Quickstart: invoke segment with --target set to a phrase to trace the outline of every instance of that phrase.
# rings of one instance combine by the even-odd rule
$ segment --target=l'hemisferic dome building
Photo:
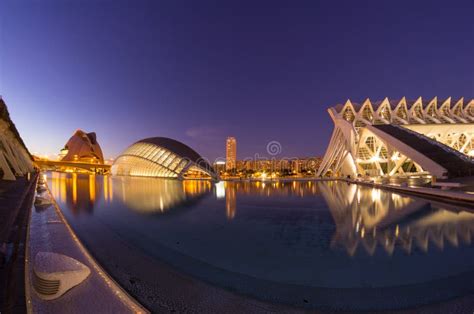
[[[353,103],[349,100],[344,104],[331,107],[328,111],[334,123],[334,130],[318,173],[319,176],[397,176],[420,174],[431,175],[441,179],[469,176],[474,176],[474,163],[471,158],[474,157],[474,100],[466,101],[462,98],[457,100],[449,98],[445,100],[432,99],[428,100],[420,98],[414,101],[386,99],[373,103],[368,99],[361,104]]]
[[[135,176],[158,177],[184,179],[218,179],[217,175],[209,163],[190,147],[178,141],[169,138],[161,137],[154,137],[141,140],[128,147],[114,162],[111,168],[112,175]]]

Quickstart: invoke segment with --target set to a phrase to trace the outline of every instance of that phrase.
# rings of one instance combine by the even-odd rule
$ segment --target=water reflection
[[[123,204],[132,211],[142,213],[163,213],[177,210],[181,207],[191,206],[214,191],[215,203],[220,212],[225,213],[226,221],[244,219],[250,215],[254,217],[269,217],[273,219],[280,213],[287,215],[284,211],[270,211],[271,205],[278,204],[279,208],[288,209],[292,219],[312,219],[319,216],[317,222],[327,222],[335,227],[335,231],[331,231],[326,239],[321,239],[317,241],[328,243],[333,250],[343,249],[352,257],[359,251],[374,255],[379,247],[390,256],[398,249],[410,254],[416,249],[427,253],[432,247],[442,251],[446,246],[455,247],[471,243],[471,237],[474,232],[474,214],[467,210],[460,208],[373,188],[333,181],[325,182],[247,182],[221,182],[214,184],[208,181],[190,181],[168,180],[133,177],[116,177],[80,174],[69,174],[52,172],[50,176],[52,193],[59,202],[66,204],[72,214],[77,215],[82,213],[91,214],[100,203],[112,206]],[[330,218],[326,218],[319,210],[321,197],[325,202],[330,213]],[[299,216],[299,206],[310,208],[312,216]],[[262,215],[261,208],[267,209],[270,216]],[[244,216],[239,217],[239,206],[245,205],[242,209]]]
[[[416,247],[426,252],[433,247],[443,251],[446,242],[455,248],[464,243],[470,245],[472,231],[474,231],[474,213],[446,205],[433,205],[430,201],[404,196],[399,194],[378,189],[355,185],[351,185],[341,182],[318,183],[317,185],[330,210],[336,226],[336,230],[331,242],[332,248],[343,247],[349,255],[353,256],[361,246],[368,254],[373,255],[378,247],[382,247],[385,252],[392,256],[395,249],[399,248],[410,254]]]
[[[237,204],[236,195],[236,190],[233,185],[229,182],[225,182],[225,188],[226,208],[226,215],[228,219],[233,219],[235,216]]]
[[[78,174],[75,173],[69,174],[53,172],[51,175],[51,190],[56,200],[67,204],[73,214],[86,213],[93,213],[96,202],[96,196],[100,187],[97,187],[96,182],[96,175]]]
[[[51,190],[57,201],[65,203],[74,215],[82,213],[92,214],[99,201],[103,201],[107,204],[113,202],[114,198],[123,203],[129,208],[135,211],[143,213],[163,213],[173,208],[191,203],[210,192],[212,188],[210,181],[200,181],[194,180],[186,181],[153,179],[145,178],[98,176],[94,175],[70,173],[62,173],[52,172],[50,176],[51,184]]]
[[[247,295],[261,296],[259,290],[276,300],[297,304],[308,291],[313,295],[321,295],[322,302],[332,302],[324,288],[346,291],[352,296],[362,287],[360,298],[346,298],[363,304],[374,297],[382,302],[392,302],[393,291],[410,286],[402,298],[411,302],[440,301],[439,290],[454,294],[445,296],[450,298],[460,291],[455,288],[472,283],[474,248],[471,243],[474,223],[474,215],[468,210],[382,190],[339,182],[219,182],[166,180],[145,178],[111,177],[51,173],[49,177],[49,186],[74,230],[91,251],[124,286],[131,283],[122,271],[135,272],[129,275],[153,285],[161,280],[153,275],[163,262],[175,266],[180,271],[215,285]],[[124,252],[134,253],[124,259]]]
[[[237,211],[237,201],[238,195],[246,196],[263,197],[271,199],[277,197],[296,197],[301,198],[314,195],[318,195],[317,185],[311,181],[301,182],[293,181],[289,182],[269,181],[228,181],[215,184],[215,195],[217,199],[225,198],[226,217],[230,220],[235,218]]]
[[[224,184],[226,190],[231,189],[240,194],[268,197],[272,197],[276,196],[281,197],[304,197],[319,194],[316,183],[312,181],[306,181],[302,182],[294,181],[253,181],[228,181],[226,182],[221,182],[218,184]]]
[[[212,184],[208,181],[192,180],[183,180],[185,181],[162,179],[154,179],[135,177],[115,177],[114,180],[113,191],[116,197],[122,201],[129,208],[135,211],[143,213],[154,213],[158,212],[162,213],[180,206],[189,205],[211,192],[212,188]]]

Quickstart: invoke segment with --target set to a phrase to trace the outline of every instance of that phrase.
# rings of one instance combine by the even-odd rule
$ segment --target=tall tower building
[[[232,170],[236,168],[237,150],[237,143],[235,138],[233,137],[228,137],[226,141],[226,171]]]

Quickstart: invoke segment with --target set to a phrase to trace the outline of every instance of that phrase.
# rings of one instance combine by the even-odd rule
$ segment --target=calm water
[[[119,267],[127,248],[132,248],[148,259],[163,261],[181,271],[216,285],[258,298],[306,307],[366,309],[403,307],[434,302],[472,293],[474,278],[474,249],[471,243],[474,226],[474,213],[462,208],[375,189],[339,182],[224,182],[184,181],[55,173],[49,173],[48,178],[51,190],[72,226],[89,249],[120,283],[127,286],[114,267]]]

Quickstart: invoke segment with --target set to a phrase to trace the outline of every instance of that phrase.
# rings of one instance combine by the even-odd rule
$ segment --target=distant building
[[[225,171],[225,165],[226,165],[225,161],[221,160],[217,160],[219,161],[215,161],[213,165],[214,171],[217,173],[221,173]]]
[[[246,161],[244,160],[237,160],[235,164],[235,168],[237,171],[241,171],[246,169]]]
[[[292,172],[296,174],[303,173],[315,173],[318,169],[321,163],[322,159],[321,157],[308,157],[304,158],[300,158],[278,159],[273,158],[271,159],[259,159],[255,160],[251,159],[247,160],[237,160],[235,168],[237,172],[249,171],[254,172]]]
[[[73,135],[68,141],[63,149],[61,149],[60,156],[63,156],[61,161],[72,161],[92,163],[103,164],[104,162],[103,154],[100,146],[97,141],[95,132],[87,133],[81,130],[77,130]]]
[[[291,163],[291,168],[292,168],[291,170],[296,173],[300,173],[301,171],[301,164],[299,160],[293,160]]]
[[[309,157],[307,158],[300,158],[291,160],[290,167],[291,170],[296,173],[308,172],[316,172],[319,168],[323,159],[320,157]]]
[[[226,170],[228,171],[236,169],[237,153],[237,143],[235,138],[233,137],[228,137],[226,141]]]

